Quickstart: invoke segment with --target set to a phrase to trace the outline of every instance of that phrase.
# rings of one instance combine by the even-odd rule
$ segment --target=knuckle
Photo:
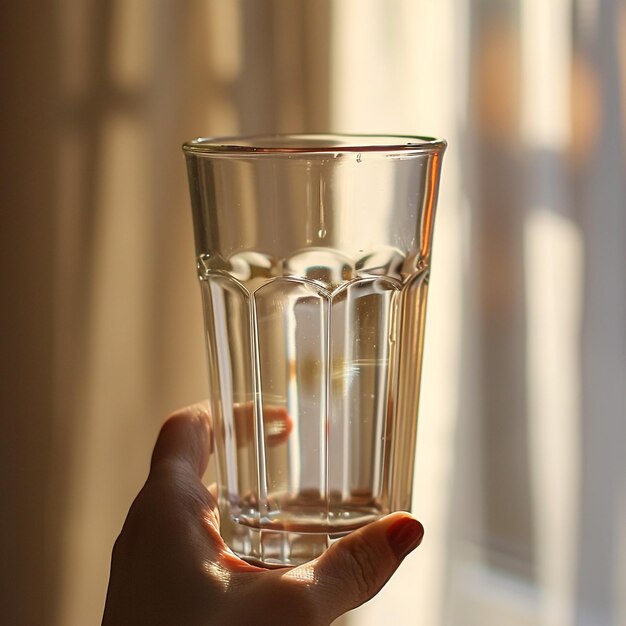
[[[371,545],[361,537],[355,536],[350,550],[346,552],[345,563],[346,573],[350,578],[357,593],[360,598],[368,598],[378,590],[378,571],[379,569],[375,552]]]

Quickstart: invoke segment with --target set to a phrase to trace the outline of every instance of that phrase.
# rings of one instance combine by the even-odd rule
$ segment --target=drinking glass
[[[270,566],[296,565],[320,555],[333,541],[391,511],[410,509],[425,317],[435,211],[445,141],[423,136],[278,135],[241,138],[197,139],[184,144],[193,214],[197,267],[203,303],[208,363],[210,408],[214,427],[221,533],[232,550],[246,560]]]

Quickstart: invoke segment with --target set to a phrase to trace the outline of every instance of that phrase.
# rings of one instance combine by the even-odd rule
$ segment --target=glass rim
[[[444,153],[448,143],[443,139],[427,136],[386,134],[310,133],[281,133],[243,136],[199,137],[183,143],[183,151],[187,154],[214,156],[242,156],[255,157],[284,155],[289,156],[297,156],[344,153],[391,154],[395,156],[403,155],[407,156],[428,153]]]

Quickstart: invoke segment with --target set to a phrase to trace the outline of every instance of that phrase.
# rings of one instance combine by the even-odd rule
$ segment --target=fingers
[[[177,411],[167,419],[161,428],[153,453],[151,463],[151,471],[163,464],[168,462],[179,463],[189,467],[201,477],[206,469],[212,449],[212,435],[211,424],[207,404],[201,403]]]
[[[167,419],[161,428],[153,454],[151,464],[151,469],[166,461],[182,462],[192,467],[193,471],[202,476],[206,468],[212,449],[212,431],[208,403],[199,403],[176,412]],[[274,406],[265,406],[263,413],[266,438],[270,445],[276,445],[287,440],[292,429],[293,423],[285,408]],[[254,419],[253,404],[251,402],[234,405],[234,418],[238,446],[246,445],[251,440],[254,430]]]
[[[328,611],[331,620],[369,600],[376,595],[396,570],[406,555],[420,544],[424,533],[421,523],[406,513],[394,513],[355,531],[331,546],[326,552],[315,561],[292,570],[290,577],[307,579],[307,572],[297,570],[310,570],[308,576],[317,582],[311,589],[317,604]]]
[[[291,431],[293,426],[293,422],[285,407],[266,405],[263,408],[263,420],[265,436],[269,445],[277,445],[287,440]],[[244,403],[235,404],[233,409],[235,425],[237,436],[237,445],[241,447],[250,441],[254,432],[254,409],[252,401]]]

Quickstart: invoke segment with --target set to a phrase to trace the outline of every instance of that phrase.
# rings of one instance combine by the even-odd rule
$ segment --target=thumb
[[[424,533],[422,524],[406,512],[394,513],[353,532],[333,545],[315,561],[307,565],[312,567],[317,584],[313,587],[316,603],[332,613],[331,620],[364,603],[376,595],[396,570],[404,558],[421,543]]]

